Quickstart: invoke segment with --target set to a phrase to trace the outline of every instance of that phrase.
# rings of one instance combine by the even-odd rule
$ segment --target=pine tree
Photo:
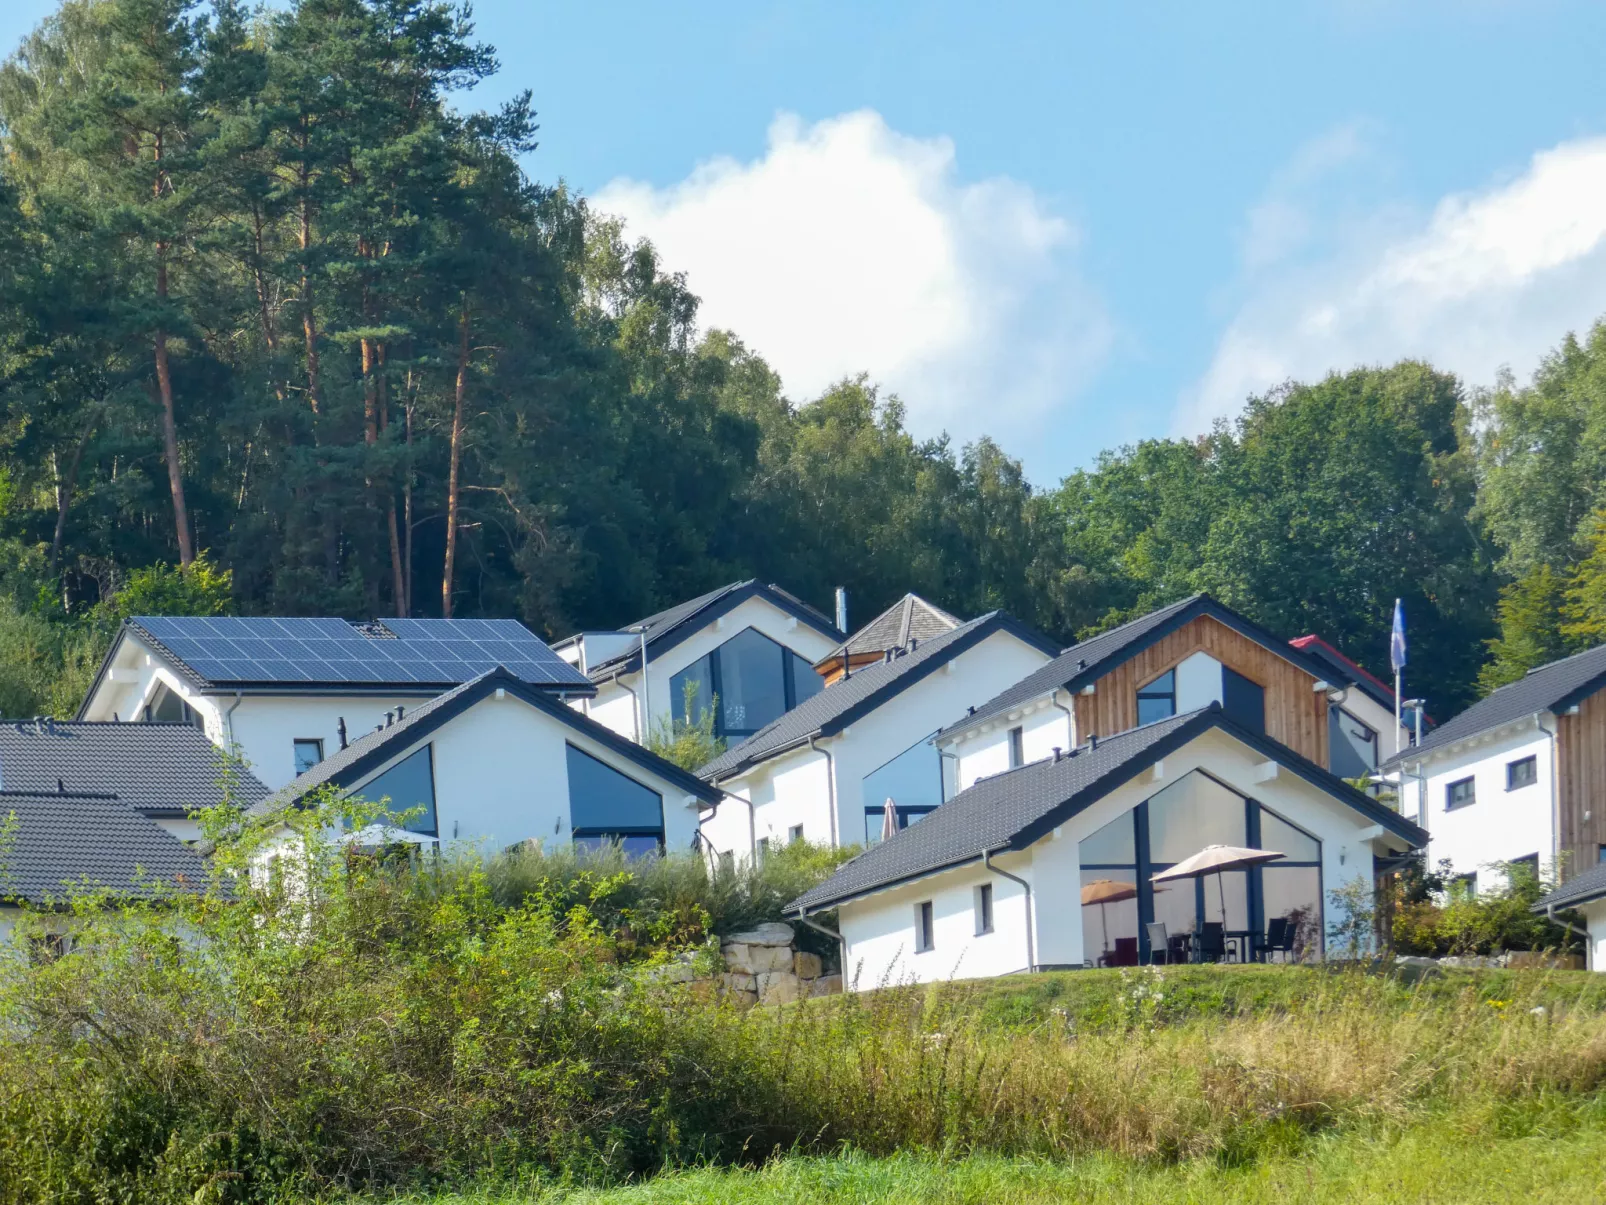
[[[1498,609],[1500,635],[1487,642],[1491,657],[1480,673],[1478,681],[1480,691],[1485,694],[1524,676],[1529,670],[1566,656],[1572,649],[1563,627],[1563,609],[1568,580],[1557,574],[1547,565],[1539,565],[1502,589]]]

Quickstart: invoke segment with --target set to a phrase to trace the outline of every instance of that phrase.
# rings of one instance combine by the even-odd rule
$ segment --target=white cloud
[[[1525,377],[1568,330],[1584,329],[1606,311],[1606,137],[1572,141],[1536,154],[1521,175],[1475,192],[1447,196],[1426,217],[1381,212],[1364,221],[1334,222],[1315,261],[1300,258],[1296,244],[1309,233],[1313,205],[1277,182],[1250,220],[1244,253],[1243,302],[1228,325],[1204,377],[1184,399],[1175,420],[1178,433],[1198,432],[1216,417],[1236,413],[1245,397],[1291,378],[1318,379],[1329,371],[1417,356],[1458,374],[1471,385],[1491,384],[1503,366]]]
[[[1111,341],[1110,323],[1073,268],[1078,232],[1028,187],[1007,177],[962,183],[948,138],[918,139],[895,132],[876,112],[860,110],[807,126],[790,114],[773,121],[764,156],[746,163],[723,157],[701,164],[682,182],[661,190],[629,179],[612,181],[594,197],[597,209],[625,218],[627,234],[651,238],[668,269],[685,271],[690,286],[702,299],[701,324],[732,329],[779,372],[790,396],[805,401],[842,376],[862,371],[904,398],[913,428],[927,434],[944,427],[967,439],[983,432],[1003,435],[1073,397],[1097,370]]]

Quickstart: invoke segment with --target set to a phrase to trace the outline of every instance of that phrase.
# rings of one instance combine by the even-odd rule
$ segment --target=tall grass
[[[602,1183],[700,1163],[759,1165],[778,1152],[925,1152],[1067,1159],[1095,1154],[1161,1164],[1203,1157],[1228,1164],[1252,1162],[1337,1130],[1396,1133],[1448,1107],[1499,1112],[1592,1100],[1606,1078],[1606,1015],[1561,972],[1508,976],[1508,996],[1404,986],[1381,976],[1287,968],[1275,1008],[1176,1007],[1207,972],[1085,972],[1074,981],[1105,985],[1094,1009],[1059,1004],[1006,1028],[992,1022],[997,986],[889,987],[879,992],[741,1013],[702,989],[665,983],[655,965],[673,951],[675,876],[666,868],[626,904],[584,865],[550,861],[551,875],[469,864],[414,873],[323,846],[309,827],[306,857],[272,881],[110,913],[79,900],[80,946],[64,958],[0,971],[0,1201],[269,1201],[299,1195],[558,1175]],[[664,948],[644,956],[640,925],[656,915]]]

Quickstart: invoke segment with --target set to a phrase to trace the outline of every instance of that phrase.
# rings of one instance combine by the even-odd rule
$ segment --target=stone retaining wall
[[[721,983],[723,991],[743,1005],[784,1003],[799,999],[842,992],[841,974],[824,975],[820,956],[793,948],[795,936],[791,927],[783,923],[770,923],[721,939],[721,951],[726,967]]]

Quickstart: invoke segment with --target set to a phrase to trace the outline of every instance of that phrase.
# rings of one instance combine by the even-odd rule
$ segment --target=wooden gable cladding
[[[1266,735],[1325,768],[1329,766],[1329,731],[1328,706],[1325,694],[1314,689],[1316,679],[1287,660],[1206,614],[1198,617],[1133,656],[1096,681],[1094,694],[1075,697],[1077,740],[1085,740],[1088,734],[1111,735],[1137,727],[1137,689],[1200,650],[1265,688]]]
[[[1600,847],[1606,843],[1606,689],[1581,701],[1576,715],[1559,715],[1556,720],[1556,749],[1559,792],[1560,845],[1563,856],[1562,875],[1567,878],[1597,865]]]

